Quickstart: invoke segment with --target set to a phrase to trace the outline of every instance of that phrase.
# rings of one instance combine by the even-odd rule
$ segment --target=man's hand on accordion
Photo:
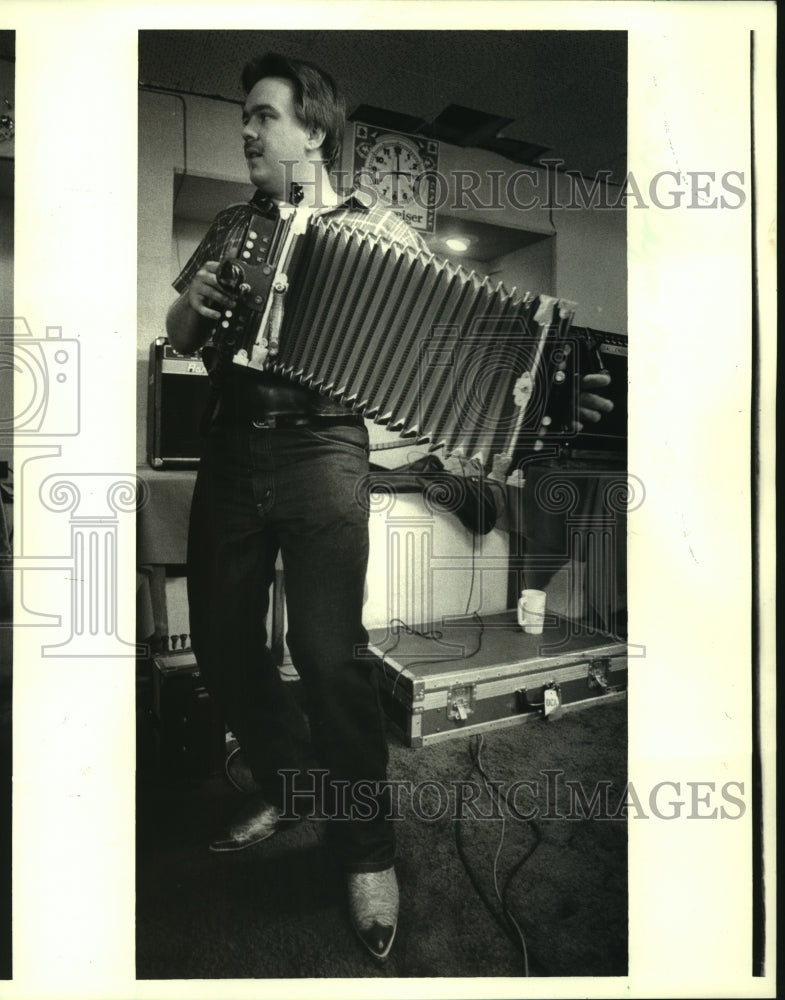
[[[610,413],[614,407],[613,402],[595,391],[608,386],[612,380],[608,372],[599,372],[584,375],[581,380],[581,389],[578,400],[579,414],[579,420],[574,422],[574,431],[579,432],[584,428],[584,422],[593,423],[599,422],[604,414]]]
[[[214,306],[232,307],[236,304],[235,299],[222,290],[217,277],[219,262],[213,261],[207,261],[197,272],[188,289],[187,296],[189,304],[194,311],[201,316],[213,320],[221,320],[221,313]]]
[[[166,327],[170,342],[174,350],[182,354],[190,354],[202,347],[210,333],[211,324],[221,319],[221,314],[215,307],[231,307],[235,301],[221,289],[217,278],[218,262],[208,261],[201,267],[187,288],[172,305],[167,312]]]

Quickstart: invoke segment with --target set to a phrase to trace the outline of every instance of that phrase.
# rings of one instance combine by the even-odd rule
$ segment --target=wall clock
[[[438,142],[424,137],[392,132],[361,123],[355,123],[353,172],[355,184],[362,190],[372,195],[376,201],[396,213],[415,229],[433,233],[435,225],[435,199],[438,164]]]

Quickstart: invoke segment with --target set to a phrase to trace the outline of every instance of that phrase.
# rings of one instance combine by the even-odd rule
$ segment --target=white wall
[[[559,296],[578,303],[575,319],[576,324],[615,333],[627,334],[626,284],[627,280],[626,213],[624,209],[607,209],[579,210],[564,208],[553,212],[555,230],[555,272],[556,290]],[[560,202],[565,205],[571,200],[564,175],[559,177]]]
[[[370,542],[368,590],[363,616],[367,628],[382,628],[393,618],[399,618],[409,624],[439,621],[446,615],[476,611],[486,614],[504,610],[507,598],[508,535],[496,529],[486,535],[476,537],[451,513],[431,511],[420,494],[385,495],[371,494]]]
[[[496,259],[490,263],[488,270],[492,273],[493,281],[500,281],[509,289],[516,288],[520,292],[528,291],[537,294],[556,295],[555,255],[554,238],[548,238],[514,251]]]

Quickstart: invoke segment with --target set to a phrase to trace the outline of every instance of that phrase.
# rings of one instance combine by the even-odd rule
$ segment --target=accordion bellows
[[[521,296],[449,262],[354,229],[317,218],[295,241],[285,268],[289,282],[276,357],[268,357],[263,368],[316,391],[403,435],[445,450],[446,455],[459,451],[487,463],[492,455],[513,449],[521,434],[537,435],[546,412],[551,372],[573,317],[573,304],[548,297]]]

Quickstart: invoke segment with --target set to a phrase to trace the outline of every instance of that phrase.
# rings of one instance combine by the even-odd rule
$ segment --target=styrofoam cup
[[[545,613],[546,595],[544,591],[533,589],[526,589],[521,592],[521,596],[518,603],[518,623],[527,634],[537,635],[542,634]]]

